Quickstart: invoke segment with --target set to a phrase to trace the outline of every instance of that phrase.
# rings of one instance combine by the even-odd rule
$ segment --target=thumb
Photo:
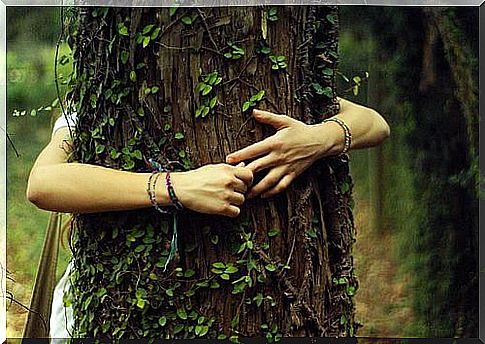
[[[280,129],[289,126],[291,123],[291,118],[285,115],[279,115],[266,111],[255,109],[253,111],[253,115],[257,121],[266,124],[273,126],[274,128],[279,130]]]

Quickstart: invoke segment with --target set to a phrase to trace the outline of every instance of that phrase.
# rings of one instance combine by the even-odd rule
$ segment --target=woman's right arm
[[[68,136],[68,128],[61,128],[54,133],[51,140],[38,157],[30,173],[27,190],[27,198],[38,207],[46,210],[62,212],[81,213],[128,210],[150,207],[151,203],[146,190],[150,173],[138,173],[117,170],[94,165],[77,163],[67,163],[66,140]],[[244,194],[252,183],[253,176],[251,171],[241,165],[235,166],[224,164],[207,165],[195,170],[184,172],[171,172],[171,178],[175,192],[181,203],[187,208],[198,212],[236,217],[240,212],[239,206],[245,201]],[[172,204],[161,175],[156,190],[157,203],[161,206],[168,206]]]

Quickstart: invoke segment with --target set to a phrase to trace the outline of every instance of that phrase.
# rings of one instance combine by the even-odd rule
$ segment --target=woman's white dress
[[[54,291],[51,315],[50,320],[50,337],[56,339],[55,342],[59,343],[61,338],[71,338],[72,329],[74,320],[72,306],[64,307],[64,294],[68,292],[70,285],[69,275],[73,264],[72,260],[68,265],[64,274],[56,286]],[[70,126],[73,131],[77,117],[75,113],[67,117],[63,116],[58,118],[54,125],[52,135],[60,128]]]

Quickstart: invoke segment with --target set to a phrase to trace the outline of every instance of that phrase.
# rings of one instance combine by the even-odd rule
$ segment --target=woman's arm
[[[390,130],[389,126],[383,117],[376,111],[370,108],[362,106],[338,97],[340,108],[339,112],[335,117],[341,119],[349,128],[352,134],[352,139],[350,149],[357,149],[371,147],[381,144],[390,134]],[[335,155],[340,153],[344,147],[344,137],[342,129],[338,123],[330,121],[313,126],[316,136],[320,138],[321,144],[320,157]],[[329,143],[332,146],[328,147]]]
[[[34,164],[30,174],[27,190],[27,196],[29,200],[40,208],[53,211],[83,213],[137,209],[151,206],[146,189],[150,173],[137,173],[117,170],[94,165],[75,163],[67,163],[66,140],[68,133],[67,128],[62,128],[55,132],[50,142],[42,151]],[[244,201],[244,193],[252,182],[252,172],[241,165],[235,167],[223,164],[205,166],[196,170],[185,172],[175,172],[171,174],[172,182],[177,196],[183,205],[192,210],[205,213],[232,216],[237,216],[240,211],[239,207]],[[156,194],[157,202],[162,206],[172,205],[161,176],[157,185]]]
[[[247,167],[255,173],[262,170],[270,169],[267,175],[257,184],[252,188],[248,197],[254,197],[260,194],[264,197],[270,197],[286,189],[295,178],[320,158],[340,154],[344,147],[344,133],[340,125],[332,121],[313,125],[308,125],[285,115],[278,115],[266,111],[254,110],[253,114],[256,120],[274,127],[277,131],[274,135],[254,144],[244,148],[227,156],[226,161],[232,164],[254,159]],[[379,144],[390,135],[390,129],[383,117],[374,110],[340,98],[340,111],[336,116],[345,122],[350,129],[352,136],[351,149],[374,146]]]

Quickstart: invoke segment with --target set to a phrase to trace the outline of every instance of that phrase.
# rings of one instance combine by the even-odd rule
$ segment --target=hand
[[[202,213],[220,215],[235,217],[240,214],[240,206],[244,203],[245,199],[244,194],[251,185],[253,180],[253,174],[250,169],[244,167],[244,163],[240,163],[237,167],[225,164],[217,164],[207,165],[191,171],[172,174],[173,187],[177,196],[182,204],[187,208]]]
[[[246,166],[254,173],[270,168],[268,174],[257,184],[251,189],[248,198],[254,197],[260,194],[264,197],[270,197],[286,189],[294,179],[321,157],[330,149],[333,138],[321,137],[326,135],[320,127],[309,125],[287,116],[274,114],[266,111],[254,110],[253,115],[257,121],[273,126],[278,131],[274,135],[231,154],[226,157],[226,162],[232,164],[257,158]]]

